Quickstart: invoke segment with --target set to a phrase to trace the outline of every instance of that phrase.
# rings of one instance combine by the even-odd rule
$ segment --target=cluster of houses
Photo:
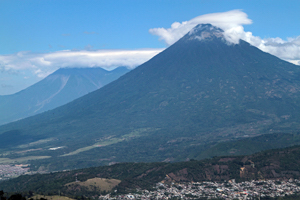
[[[268,197],[278,197],[287,196],[300,193],[300,181],[296,179],[290,179],[288,180],[268,180],[250,181],[242,182],[238,183],[233,180],[228,181],[224,182],[202,182],[180,183],[169,183],[161,182],[157,183],[153,191],[145,190],[139,190],[135,193],[128,194],[124,195],[119,195],[113,196],[109,194],[99,196],[99,199],[139,199],[143,200],[158,199],[196,199],[203,198],[212,199],[216,198],[221,199],[258,199]]]
[[[7,180],[7,179],[16,177],[26,173],[29,171],[28,165],[0,165],[0,181],[3,180]]]

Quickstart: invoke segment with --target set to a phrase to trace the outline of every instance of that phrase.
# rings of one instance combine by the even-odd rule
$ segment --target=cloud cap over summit
[[[239,41],[241,39],[262,50],[294,64],[300,65],[300,36],[296,37],[287,38],[282,39],[278,37],[274,38],[262,38],[254,35],[249,31],[245,31],[243,26],[252,24],[252,20],[248,18],[247,14],[241,10],[232,10],[230,11],[217,13],[213,13],[201,15],[190,20],[181,22],[176,22],[172,23],[170,28],[153,28],[149,29],[149,33],[156,35],[169,46],[177,41],[187,33],[194,27],[199,24],[205,24],[209,23],[224,30],[224,36],[227,41],[231,43],[237,44]]]
[[[172,27],[167,29],[163,28],[153,28],[148,31],[154,35],[159,35],[160,39],[165,41],[169,46],[178,40],[191,30],[191,29],[199,24],[206,24],[208,23],[218,27],[224,30],[224,33],[229,42],[238,43],[238,38],[232,33],[237,33],[244,30],[242,25],[251,24],[252,20],[248,19],[248,15],[240,10],[233,10],[228,12],[207,14],[199,16],[188,21],[185,21],[181,23],[175,22],[170,26]]]

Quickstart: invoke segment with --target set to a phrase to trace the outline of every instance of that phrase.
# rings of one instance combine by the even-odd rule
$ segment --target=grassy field
[[[30,156],[26,157],[22,157],[13,159],[7,158],[0,158],[0,164],[5,164],[18,163],[25,162],[30,160],[34,160],[45,159],[52,157],[50,156]]]
[[[35,195],[31,198],[35,200],[37,199],[38,200],[41,198],[43,198],[49,200],[73,200],[73,199],[68,197],[55,195],[56,196],[47,196],[39,195]]]
[[[67,154],[61,155],[64,156],[68,156],[73,155],[86,151],[90,150],[94,148],[105,146],[106,146],[120,142],[124,140],[125,139],[119,138],[114,138],[107,140],[107,141],[95,143],[94,145],[89,146],[81,148],[78,149],[74,151]]]
[[[74,182],[66,184],[67,187],[75,188],[76,186],[76,189],[78,185],[81,186],[85,187],[89,190],[95,190],[95,188],[100,191],[110,191],[121,182],[121,180],[113,179],[97,178],[88,179],[88,180],[84,182]]]
[[[125,140],[129,140],[135,138],[147,135],[145,134],[142,135],[142,133],[146,133],[145,132],[157,130],[158,129],[146,128],[142,128],[131,132],[131,133],[124,135],[123,136],[118,138],[116,137],[108,138],[100,142],[98,142],[93,145],[81,148],[78,149],[72,152],[62,155],[60,156],[69,156],[73,155],[96,148],[110,145],[121,142]]]
[[[33,146],[42,144],[50,142],[56,139],[54,138],[49,138],[47,139],[43,139],[33,142],[31,142],[31,143],[18,146],[18,148],[25,148],[32,147]]]

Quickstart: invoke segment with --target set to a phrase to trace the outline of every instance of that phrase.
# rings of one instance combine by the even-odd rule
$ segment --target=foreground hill
[[[231,44],[226,41],[221,29],[206,24],[197,26],[177,42],[150,60],[113,82],[101,88],[66,105],[39,115],[0,127],[0,136],[7,141],[0,149],[6,162],[18,160],[41,159],[37,161],[30,161],[37,169],[58,170],[118,162],[135,161],[177,161],[197,157],[196,152],[202,152],[208,144],[232,140],[243,137],[251,137],[267,133],[282,132],[291,132],[299,129],[300,111],[300,100],[299,96],[300,84],[300,71],[299,66],[294,65],[262,51],[242,40],[237,44]]]
[[[10,95],[0,96],[0,125],[17,120],[53,109],[100,88],[118,78],[129,71],[126,67],[121,67],[111,71],[108,71],[101,68],[61,68],[37,83],[15,94]]]
[[[299,159],[300,151],[300,146],[290,147],[290,148],[271,150],[262,152],[247,156],[216,157],[212,159],[174,163],[122,163],[109,166],[99,167],[70,171],[47,174],[25,175],[8,181],[0,182],[0,189],[9,192],[22,192],[31,191],[35,193],[50,195],[58,194],[58,191],[65,195],[73,197],[82,195],[87,196],[97,195],[104,188],[111,188],[105,192],[117,189],[120,192],[128,192],[138,188],[143,189],[150,189],[157,183],[161,181],[174,182],[180,182],[221,181],[234,179],[238,182],[241,181],[263,179],[279,179],[300,178],[300,163]],[[94,185],[101,180],[102,186]],[[90,189],[88,183],[95,186]]]

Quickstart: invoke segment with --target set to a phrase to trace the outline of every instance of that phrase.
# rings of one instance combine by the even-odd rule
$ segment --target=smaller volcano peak
[[[210,24],[199,24],[196,26],[190,31],[185,35],[186,39],[191,40],[196,39],[200,41],[203,40],[209,40],[215,38],[222,38],[224,37],[223,34],[224,31],[221,29]]]

